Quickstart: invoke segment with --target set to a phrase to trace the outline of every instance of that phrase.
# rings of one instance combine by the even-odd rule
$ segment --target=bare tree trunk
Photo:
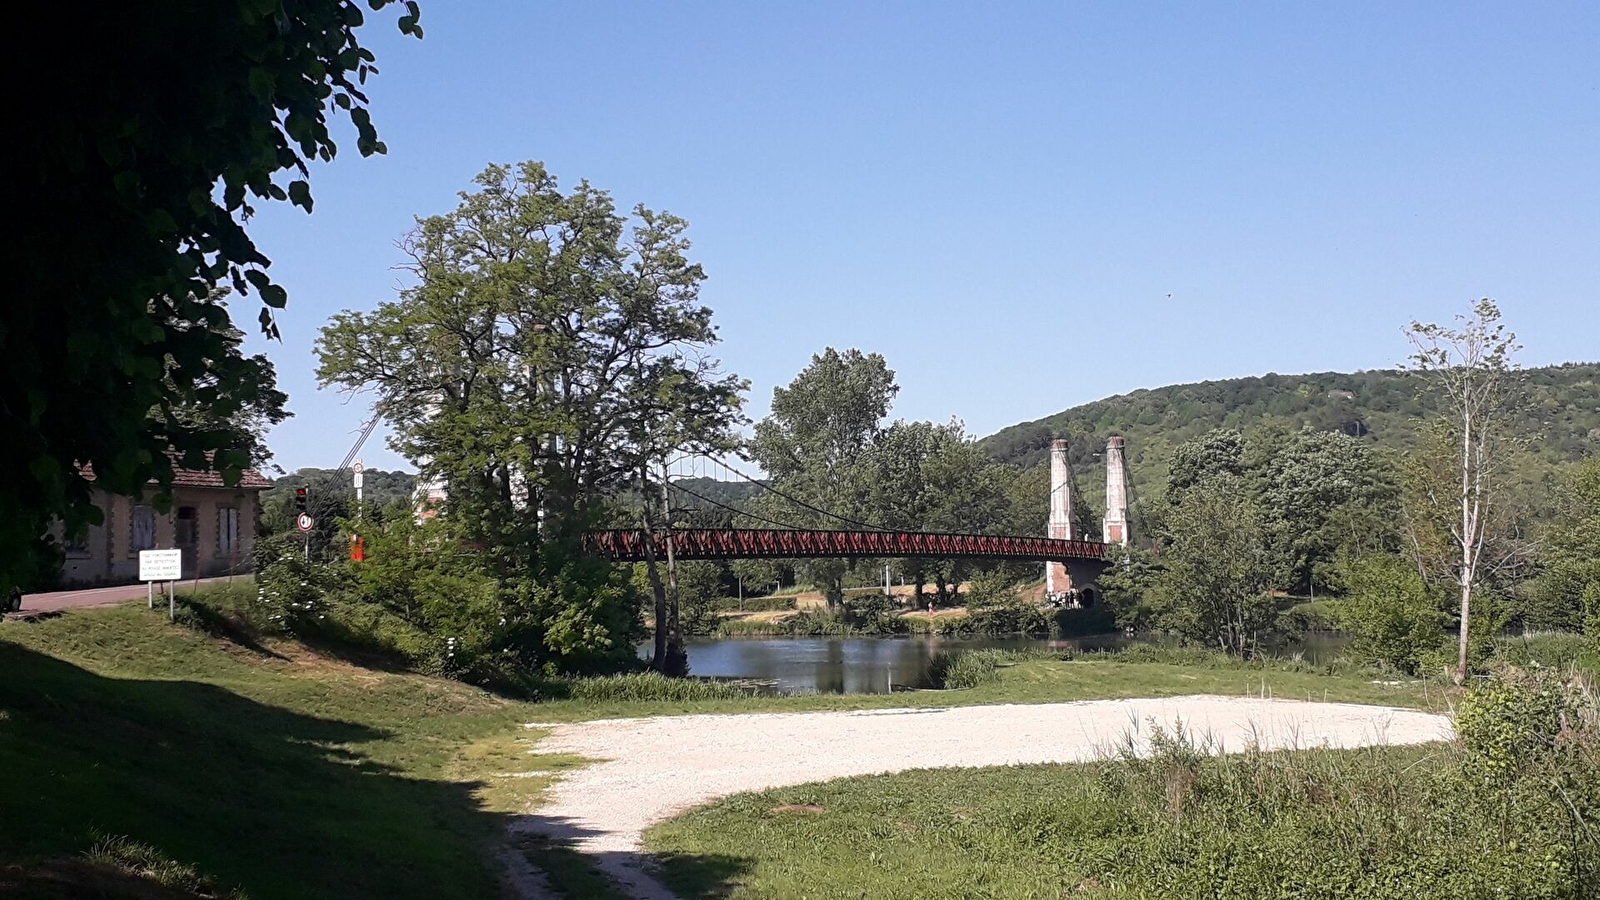
[[[684,676],[688,674],[687,655],[683,647],[679,618],[679,589],[675,561],[670,504],[666,467],[663,463],[662,487],[663,514],[666,518],[664,543],[666,552],[669,590],[667,596],[664,623],[658,621],[658,634],[665,632],[665,655],[660,671],[667,675]]]
[[[664,673],[667,659],[667,595],[657,567],[654,546],[655,528],[649,510],[649,502],[647,498],[643,504],[646,532],[644,547],[647,575],[652,588],[654,603],[654,644],[650,668]]]
[[[1462,459],[1461,464],[1461,530],[1459,535],[1462,551],[1461,567],[1459,576],[1460,594],[1460,621],[1458,659],[1455,681],[1459,684],[1465,682],[1468,668],[1471,598],[1474,569],[1473,548],[1475,527],[1469,512],[1472,496],[1470,475],[1472,456],[1471,450],[1472,424],[1470,416],[1464,416]]]

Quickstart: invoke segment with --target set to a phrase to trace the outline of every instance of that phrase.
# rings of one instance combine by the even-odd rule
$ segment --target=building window
[[[218,512],[218,550],[220,556],[230,556],[238,549],[238,534],[239,510],[234,507],[219,507]]]
[[[178,507],[175,528],[175,544],[180,547],[194,547],[197,543],[197,511],[195,507]]]
[[[154,509],[147,505],[135,505],[132,509],[130,519],[131,536],[130,545],[130,556],[135,556],[139,551],[153,549],[156,545],[156,518]]]

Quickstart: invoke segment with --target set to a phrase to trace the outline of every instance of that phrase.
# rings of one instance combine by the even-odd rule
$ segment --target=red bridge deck
[[[1033,537],[969,535],[909,532],[870,532],[813,530],[741,529],[684,529],[671,531],[675,558],[682,560],[860,557],[917,557],[1005,559],[1041,561],[1104,560],[1106,545],[1099,542]],[[647,531],[637,529],[593,531],[584,535],[584,549],[587,554],[625,562],[644,561]],[[653,548],[658,558],[665,556],[659,542]]]

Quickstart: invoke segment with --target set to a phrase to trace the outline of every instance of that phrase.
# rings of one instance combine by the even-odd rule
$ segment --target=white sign
[[[314,526],[314,519],[308,514],[302,513],[298,515],[296,522],[298,529],[303,532],[310,532]]]
[[[352,470],[355,476],[360,477],[364,472],[364,463],[359,459],[354,462]]]
[[[144,550],[139,552],[139,580],[149,582],[181,580],[182,551],[178,548],[169,550]]]
[[[358,489],[363,488],[363,474],[361,470],[357,469],[354,473],[353,478],[353,486]]]

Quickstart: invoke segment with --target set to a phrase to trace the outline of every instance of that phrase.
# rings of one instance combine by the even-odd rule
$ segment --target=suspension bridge
[[[597,530],[585,535],[584,546],[588,554],[620,562],[642,562],[669,558],[677,560],[931,558],[1044,562],[1049,597],[1092,604],[1095,583],[1107,564],[1107,542],[1126,542],[1126,508],[1107,509],[1105,542],[1078,538],[1070,521],[1072,478],[1066,462],[1066,441],[1052,444],[1052,475],[1047,536],[989,535],[919,531],[888,528],[833,512],[791,495],[716,458],[697,456],[684,457],[663,472],[663,494],[671,527]],[[838,523],[838,528],[801,527],[784,521],[769,507],[736,506],[709,496],[711,483],[744,482],[743,495],[763,493],[779,500],[770,505]],[[1119,437],[1107,449],[1115,455],[1116,466],[1108,466],[1108,477],[1124,478]],[[716,527],[685,527],[678,522],[709,517],[720,519]],[[1108,491],[1108,497],[1125,498],[1125,489]],[[691,480],[706,493],[683,484]]]

